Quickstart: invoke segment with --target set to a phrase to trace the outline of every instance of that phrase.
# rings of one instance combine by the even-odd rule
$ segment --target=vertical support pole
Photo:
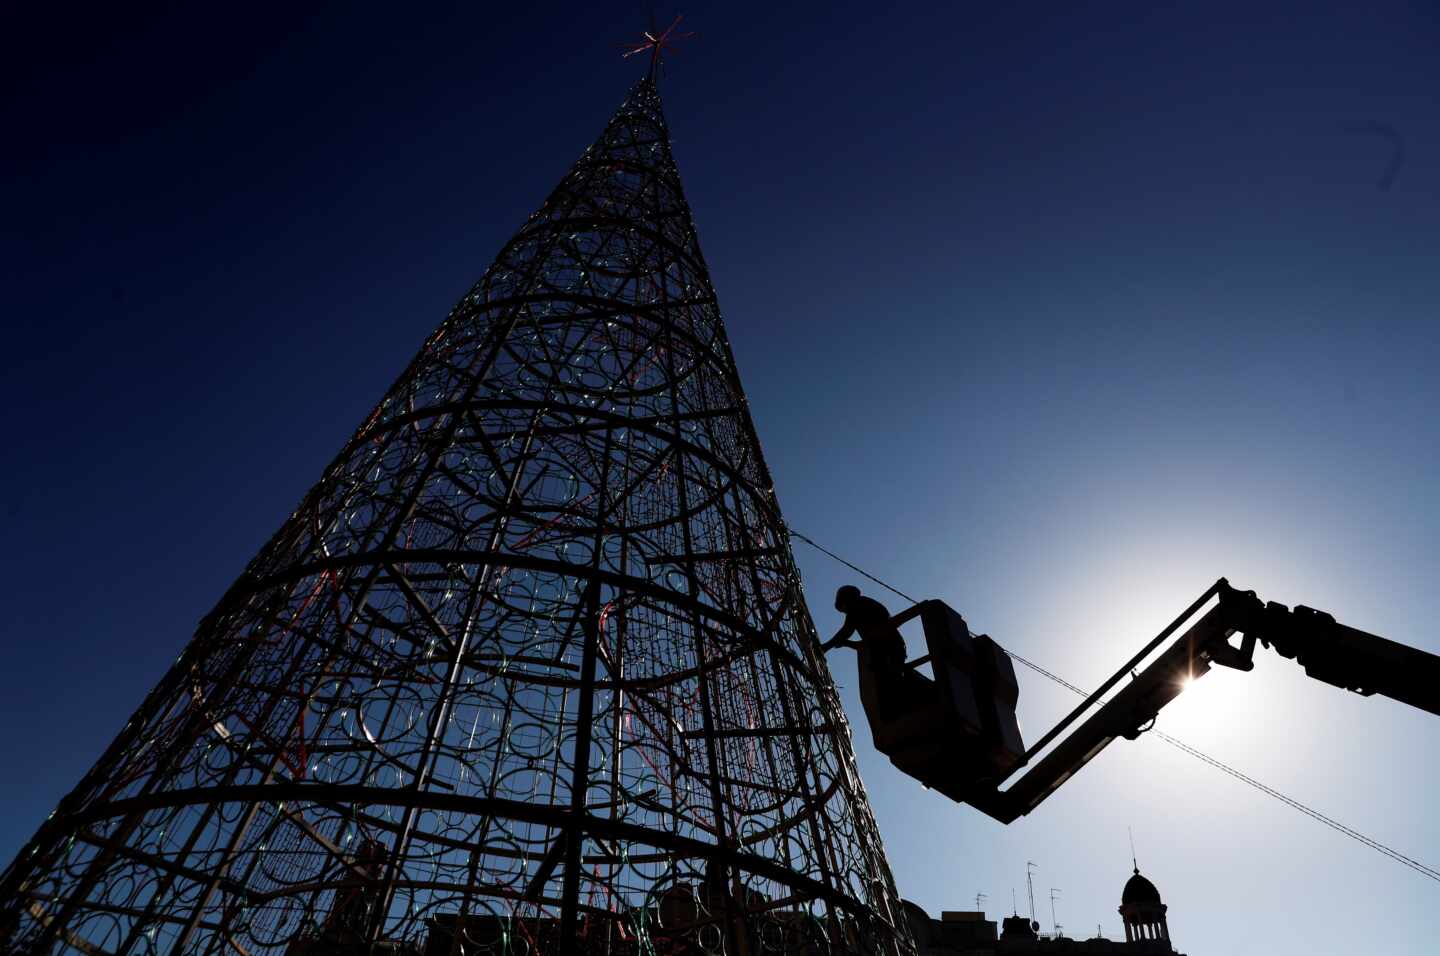
[[[578,901],[582,862],[592,731],[595,674],[600,606],[598,580],[591,579],[582,602],[582,630],[584,639],[577,707],[577,717],[570,813],[564,832],[565,850],[565,868],[560,935],[561,952],[568,955],[581,953],[578,935]]]

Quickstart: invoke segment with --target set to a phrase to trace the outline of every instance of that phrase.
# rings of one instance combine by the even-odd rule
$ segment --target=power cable
[[[798,538],[823,553],[873,582],[878,584],[913,604],[918,603],[915,599],[835,553],[825,548],[806,536],[787,525],[786,527],[791,536]]]
[[[1155,736],[1185,753],[1270,796],[1330,828],[1433,880],[1440,882],[1440,871],[1422,863],[1329,817],[1168,734],[1154,729]],[[915,599],[795,530],[786,526],[789,533],[866,578],[912,603],[917,603]],[[1084,690],[1050,671],[1002,647],[1006,654],[1023,665],[1082,697],[1089,696]]]
[[[1317,811],[1208,755],[1172,736],[1156,730],[1154,734],[1165,742],[1278,800],[1331,828],[1400,863],[1433,880],[1440,881],[1440,872]]]

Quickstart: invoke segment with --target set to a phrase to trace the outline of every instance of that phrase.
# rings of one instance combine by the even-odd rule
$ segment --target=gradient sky
[[[662,82],[674,145],[781,502],[793,526],[918,596],[943,598],[1008,647],[1087,687],[1097,684],[1220,574],[1268,599],[1327,608],[1344,622],[1440,653],[1440,374],[1440,10],[1432,3],[1193,3],[995,5],[689,4],[685,24],[698,32]],[[431,330],[601,128],[640,70],[614,47],[645,25],[641,4],[414,7],[261,5],[5,16],[0,63],[4,403],[11,410],[0,487],[0,727],[0,854],[6,861],[99,754],[225,588],[291,509]],[[1007,828],[917,786],[872,750],[855,695],[853,658],[831,656],[853,719],[861,766],[902,894],[929,909],[1005,909],[1035,860],[1037,915],[1049,930],[1049,888],[1061,888],[1056,915],[1073,935],[1120,934],[1116,905],[1130,866],[1126,829],[1169,906],[1173,940],[1187,954],[1433,952],[1440,929],[1440,886],[1153,739],[1116,744],[1033,815]],[[1440,866],[1440,721],[1391,701],[1346,695],[1264,651],[1254,673],[1211,675],[1159,718],[1161,728],[1385,843]],[[830,594],[854,576],[797,543],[818,629],[834,631]],[[1067,694],[1022,669],[1021,722],[1033,740],[1071,704]],[[1404,164],[1383,189],[1394,147],[1376,123],[1403,136]]]

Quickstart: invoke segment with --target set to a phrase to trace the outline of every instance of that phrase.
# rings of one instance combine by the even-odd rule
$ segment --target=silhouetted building
[[[672,885],[648,905],[630,913],[625,921],[586,917],[580,920],[572,944],[576,952],[624,956],[712,956],[717,953],[773,954],[777,956],[831,956],[836,940],[841,940],[855,952],[873,953],[873,943],[864,937],[864,927],[848,919],[826,927],[807,912],[780,908],[757,894],[748,894],[743,904],[728,891],[711,883]],[[443,912],[427,919],[429,934],[421,956],[499,956],[504,953],[540,955],[563,952],[562,923],[553,917],[522,921],[491,912],[474,912],[464,915]],[[732,919],[724,915],[727,903],[737,915]]]
[[[673,885],[622,920],[581,918],[572,941],[577,952],[632,956],[664,952],[674,956],[701,956],[718,951],[774,954],[778,956],[822,956],[840,938],[859,951],[867,951],[862,926],[847,921],[826,927],[802,911],[780,908],[761,895],[724,883],[717,868],[712,877],[698,883]],[[427,918],[424,942],[364,942],[364,926],[376,917],[372,903],[386,861],[382,848],[365,843],[351,864],[354,877],[346,891],[337,893],[333,907],[316,934],[292,942],[286,956],[474,956],[505,953],[554,953],[563,950],[564,929],[560,920],[551,916],[520,921],[494,911],[436,913]],[[1084,940],[1040,932],[1040,924],[1016,913],[994,921],[979,911],[943,911],[937,920],[912,901],[901,900],[902,914],[916,945],[915,956],[1011,956],[1015,954],[1074,954],[1078,956],[1181,956],[1172,950],[1159,890],[1136,870],[1122,890],[1120,912],[1125,924],[1126,940],[1113,940],[1097,935]],[[655,943],[670,939],[662,951]]]
[[[1122,893],[1122,901],[1118,911],[1124,922],[1127,941],[1162,941],[1166,944],[1165,951],[1170,951],[1168,931],[1165,915],[1167,910],[1156,887],[1135,866],[1132,877],[1128,880]]]
[[[1060,934],[1041,934],[1038,923],[1017,914],[1004,917],[999,923],[976,911],[944,911],[939,919],[933,919],[919,906],[907,900],[901,903],[916,943],[918,956],[1008,956],[1014,954],[1092,954],[1096,956],[1179,956],[1171,946],[1165,917],[1166,909],[1154,884],[1139,874],[1138,867],[1122,890],[1120,912],[1125,924],[1126,940],[1111,940],[1099,935],[1084,940],[1070,938]]]
[[[339,880],[328,915],[315,931],[302,931],[288,943],[285,952],[287,956],[418,956],[418,947],[404,941],[388,940],[370,941],[371,928],[381,919],[380,906],[383,896],[383,882],[388,856],[384,844],[375,839],[363,839],[355,855],[347,861],[347,875]]]

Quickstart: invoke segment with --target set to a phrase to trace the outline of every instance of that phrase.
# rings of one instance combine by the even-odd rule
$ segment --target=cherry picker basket
[[[987,635],[971,636],[962,617],[942,601],[927,600],[891,619],[896,626],[918,616],[922,623],[929,656],[909,663],[899,673],[876,671],[865,648],[860,651],[859,690],[876,749],[885,754],[898,769],[958,801],[977,784],[993,784],[1025,763],[1025,750],[1017,719],[1018,685],[1010,657]],[[931,680],[915,668],[928,660],[935,679]]]

